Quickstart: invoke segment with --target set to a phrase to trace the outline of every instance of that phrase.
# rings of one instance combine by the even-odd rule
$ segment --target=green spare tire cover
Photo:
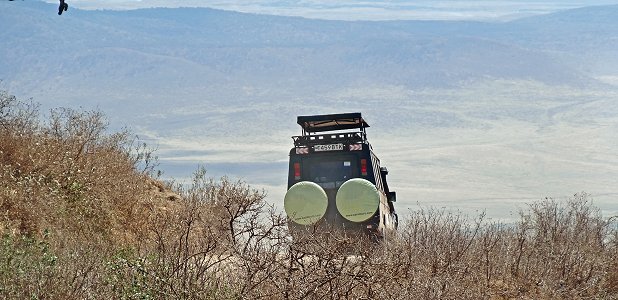
[[[362,222],[373,216],[378,209],[380,201],[380,196],[376,186],[367,180],[360,178],[355,178],[345,182],[339,189],[336,196],[336,205],[339,212],[345,219],[354,222]]]
[[[284,200],[284,209],[289,219],[298,224],[305,225],[309,225],[318,221],[326,212],[328,204],[328,198],[324,190],[317,184],[313,182],[303,181],[295,184],[287,191]]]

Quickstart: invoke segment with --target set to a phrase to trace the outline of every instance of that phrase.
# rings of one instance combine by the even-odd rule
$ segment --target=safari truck
[[[297,123],[302,127],[302,135],[293,137],[294,145],[289,154],[288,190],[284,200],[284,208],[288,218],[288,225],[293,236],[303,231],[315,232],[317,228],[327,227],[355,234],[362,233],[375,240],[381,240],[398,227],[398,218],[393,204],[396,200],[396,193],[390,190],[387,181],[388,169],[380,165],[380,161],[374,153],[371,145],[367,139],[366,130],[369,126],[360,113],[344,113],[324,115],[298,116]]]

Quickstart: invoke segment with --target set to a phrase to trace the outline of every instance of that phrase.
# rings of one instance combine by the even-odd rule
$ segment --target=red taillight
[[[366,159],[362,159],[360,160],[361,174],[363,176],[367,176],[367,161]]]
[[[294,163],[294,172],[295,180],[300,180],[301,178],[301,174],[300,163]]]

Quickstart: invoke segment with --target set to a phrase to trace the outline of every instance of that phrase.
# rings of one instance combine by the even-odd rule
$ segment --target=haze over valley
[[[133,10],[84,10],[74,7],[61,16],[55,14],[56,5],[38,1],[1,1],[0,12],[0,88],[23,98],[33,97],[45,110],[58,106],[105,111],[114,130],[126,126],[157,149],[165,178],[187,179],[200,163],[214,176],[227,175],[268,191],[268,201],[280,207],[286,187],[288,150],[293,146],[290,136],[300,134],[296,115],[361,111],[371,125],[367,135],[382,163],[390,169],[389,185],[398,192],[397,208],[403,213],[422,204],[472,212],[485,209],[492,218],[511,218],[528,202],[546,197],[565,198],[579,191],[587,191],[607,216],[618,213],[618,5],[584,7],[538,15],[538,10],[512,15],[497,22],[495,17],[470,20],[438,20],[342,21],[234,12],[207,8],[148,8]]]

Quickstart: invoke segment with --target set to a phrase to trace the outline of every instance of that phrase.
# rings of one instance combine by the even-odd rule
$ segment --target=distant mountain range
[[[412,88],[457,86],[463,82],[485,78],[534,80],[553,85],[582,86],[600,84],[595,78],[618,74],[618,6],[591,7],[532,17],[504,23],[488,23],[461,21],[411,21],[355,22],[316,20],[300,18],[249,14],[203,8],[149,9],[122,11],[87,11],[72,9],[62,16],[55,15],[55,5],[34,1],[2,1],[0,7],[0,78],[5,86],[20,94],[61,98],[71,103],[89,98],[92,102],[122,100],[126,97],[155,97],[172,89],[188,95],[203,93],[204,88],[253,86],[275,88],[284,86],[298,91],[370,84],[394,84]]]

